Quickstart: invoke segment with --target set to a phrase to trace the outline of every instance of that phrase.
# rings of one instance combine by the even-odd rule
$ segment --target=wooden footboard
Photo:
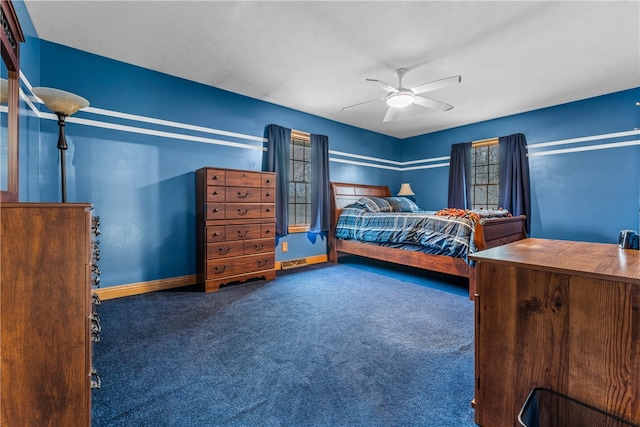
[[[329,256],[329,262],[338,262],[338,252],[346,253],[442,273],[469,278],[469,297],[474,300],[475,290],[475,277],[474,268],[466,263],[463,259],[380,246],[364,242],[338,239],[334,237],[338,218],[343,208],[363,197],[369,196],[380,197],[389,197],[391,193],[388,187],[357,184],[339,183],[331,182],[332,198],[331,228],[328,236]],[[478,249],[482,250],[505,244],[526,238],[524,223],[526,216],[484,219],[478,222],[474,234],[474,241]]]

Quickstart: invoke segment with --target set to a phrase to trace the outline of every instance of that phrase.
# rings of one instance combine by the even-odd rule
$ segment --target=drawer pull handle
[[[228,267],[228,265],[223,265],[225,266],[215,266],[214,269],[214,273],[216,274],[220,274],[226,271]]]
[[[266,197],[271,197],[271,194],[267,192],[266,195]]]
[[[99,316],[98,317],[97,313],[92,313],[90,316],[91,328],[91,332],[94,333],[99,333],[101,332],[101,328]]]
[[[219,178],[219,177],[220,176],[216,175],[211,179],[216,180],[220,179]]]
[[[91,377],[95,377],[95,380],[92,379],[91,382],[91,389],[100,389],[101,387],[101,381],[99,376],[94,368],[93,367],[90,373]]]
[[[100,235],[100,232],[99,228],[100,224],[100,217],[98,216],[93,216],[92,219],[92,223],[91,228],[94,235],[96,236]]]
[[[259,267],[263,267],[267,265],[268,264],[268,260],[258,260],[257,262]]]
[[[231,247],[227,247],[226,249],[222,247],[218,248],[219,255],[225,255],[229,253],[231,249]]]
[[[244,232],[241,230],[237,230],[238,237],[246,237],[248,234],[249,230],[244,230]]]
[[[93,263],[92,263],[91,267],[92,271],[95,275],[101,275],[101,272],[97,264]]]
[[[264,249],[266,245],[263,242],[261,245],[255,244],[254,247],[255,251],[258,251]]]
[[[237,192],[237,197],[238,199],[242,199],[246,198],[250,195],[250,191],[249,193],[248,191],[243,194],[241,192]]]
[[[269,230],[268,228],[266,231],[265,229],[265,234],[270,234],[271,232],[270,228]]]
[[[215,191],[213,191],[212,195],[218,195],[219,193],[217,190]]]
[[[218,213],[219,211],[219,209],[217,208],[215,208],[211,211],[214,213]]]
[[[271,179],[266,179],[266,183],[268,184],[271,183]]]
[[[266,211],[267,213],[271,211],[271,209],[270,208],[266,208]]]
[[[237,209],[237,212],[239,216],[243,216],[248,214],[249,210],[250,209],[243,209],[245,210],[239,209]]]
[[[101,305],[101,300],[98,294],[94,293],[93,292],[91,297],[93,305],[97,306]]]
[[[219,234],[216,232],[215,231],[212,235],[213,237],[217,237]]]

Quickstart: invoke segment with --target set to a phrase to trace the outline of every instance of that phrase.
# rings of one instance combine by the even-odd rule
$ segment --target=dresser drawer
[[[271,173],[271,174],[261,173],[262,188],[271,188],[275,189],[275,174]]]
[[[207,260],[207,279],[213,279],[264,270],[275,269],[275,260],[273,254],[267,254],[249,255],[240,257],[211,260]]]
[[[210,186],[212,185],[206,187],[206,202],[210,203],[215,202],[225,202],[225,187]]]
[[[275,252],[275,239],[269,238],[270,239],[246,240],[244,242],[244,254],[248,255],[251,254],[262,253]]]
[[[231,202],[236,203],[240,202],[249,203],[257,203],[261,202],[263,189],[255,187],[227,187],[225,192],[226,196],[226,201],[227,203]]]
[[[258,238],[263,237],[261,233],[262,232],[260,224],[248,224],[244,225],[234,225],[226,226],[226,236],[227,240],[235,240],[254,239]]]
[[[276,233],[275,232],[275,225],[274,223],[270,223],[268,224],[262,224],[261,227],[261,237],[264,238],[271,237],[275,237]]]
[[[225,219],[225,204],[222,202],[218,203],[208,203],[204,206],[206,206],[206,211],[205,216],[206,220],[221,220]]]
[[[261,213],[261,218],[275,218],[275,204],[262,204]]]
[[[207,244],[207,259],[212,259],[237,256],[243,255],[244,251],[244,245],[242,239],[237,241],[221,242]]]
[[[216,186],[226,186],[226,179],[225,170],[219,169],[207,169],[206,174],[206,185],[209,186],[213,185]]]
[[[247,187],[255,187],[259,188],[262,186],[261,177],[263,175],[259,172],[244,171],[240,171],[226,170],[226,186]]]
[[[214,226],[210,227],[206,227],[206,242],[209,243],[225,241],[226,239],[226,227],[222,226]]]
[[[261,191],[261,202],[264,203],[271,203],[275,204],[276,196],[275,192],[276,194],[275,188],[263,188]]]
[[[250,219],[261,218],[263,209],[261,204],[257,203],[252,204],[250,203],[233,203],[231,204],[227,204],[225,208],[225,219]]]

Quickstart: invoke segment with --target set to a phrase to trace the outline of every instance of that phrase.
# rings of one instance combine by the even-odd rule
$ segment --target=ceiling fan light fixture
[[[389,94],[386,98],[386,102],[389,107],[396,108],[403,108],[413,103],[415,98],[415,94],[407,89],[403,91],[393,92]]]

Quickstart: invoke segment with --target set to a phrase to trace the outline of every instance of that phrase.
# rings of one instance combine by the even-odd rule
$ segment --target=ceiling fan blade
[[[374,79],[366,79],[367,81],[375,83],[376,85],[385,90],[389,92],[398,92],[398,89],[391,86],[381,81]]]
[[[355,107],[366,104],[372,102],[386,99],[384,97],[382,98],[378,98],[362,102],[345,107],[340,110],[343,111],[347,109]]]
[[[431,109],[443,111],[453,110],[454,106],[447,104],[443,102],[419,96],[414,97],[414,103]]]
[[[395,115],[398,109],[397,108],[389,107],[384,117],[383,122],[383,123],[387,123],[391,122],[391,121]]]
[[[423,93],[435,90],[455,84],[460,83],[461,81],[461,75],[453,76],[426,83],[410,88],[410,90],[417,94]]]

